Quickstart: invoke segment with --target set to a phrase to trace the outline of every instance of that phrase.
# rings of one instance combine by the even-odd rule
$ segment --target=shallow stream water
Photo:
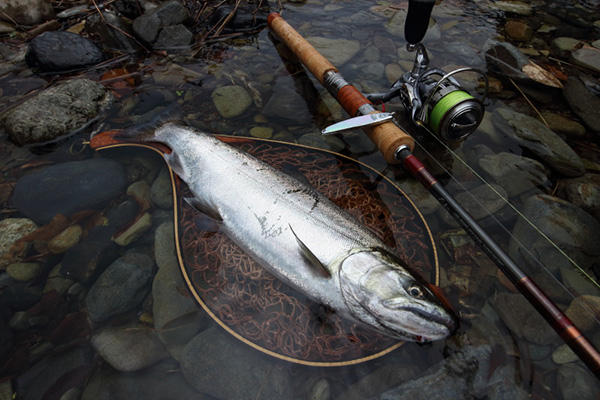
[[[400,167],[388,165],[361,131],[324,138],[319,130],[348,117],[327,91],[296,62],[266,27],[251,34],[223,37],[189,48],[169,49],[134,55],[118,54],[105,64],[69,74],[49,75],[30,71],[22,60],[3,63],[1,106],[14,108],[32,88],[41,92],[58,81],[84,77],[106,86],[115,98],[113,106],[81,130],[48,145],[16,146],[7,136],[2,136],[2,219],[25,218],[11,191],[23,177],[68,162],[95,159],[114,160],[114,164],[89,167],[106,175],[104,183],[85,181],[102,192],[119,191],[96,210],[62,222],[30,239],[20,258],[2,266],[18,265],[0,275],[1,337],[0,400],[14,393],[24,399],[170,398],[427,399],[597,398],[599,383],[430,194]],[[224,305],[200,308],[198,295],[203,280],[192,291],[185,282],[197,279],[198,269],[180,271],[173,246],[173,203],[168,169],[155,151],[132,147],[94,151],[81,142],[101,132],[140,125],[174,102],[180,103],[186,124],[212,133],[269,140],[276,156],[285,142],[338,153],[359,163],[341,166],[371,189],[387,208],[418,225],[426,251],[422,257],[426,279],[438,282],[461,322],[458,331],[449,338],[428,344],[385,345],[359,362],[297,362],[300,358],[271,355],[268,341],[249,328],[243,336],[223,322],[236,319],[243,324],[262,319],[260,311],[246,315]],[[461,142],[446,144],[412,125],[398,98],[385,105],[386,111],[396,111],[400,125],[417,140],[415,153],[500,245],[580,327],[591,341],[599,347],[600,245],[593,233],[600,233],[598,199],[600,164],[598,133],[566,101],[562,89],[498,71],[485,55],[491,40],[512,44],[564,84],[569,77],[580,77],[596,99],[600,67],[579,67],[566,55],[557,55],[551,43],[557,36],[573,36],[587,47],[600,37],[598,5],[593,2],[508,2],[447,0],[435,5],[425,43],[432,66],[448,71],[465,66],[483,69],[491,79],[483,122],[476,132]],[[330,59],[349,82],[365,93],[382,92],[412,66],[414,54],[406,51],[402,23],[408,2],[327,1],[268,3]],[[535,119],[551,114],[563,117],[558,137],[581,159],[575,167],[550,161],[538,139],[523,140],[533,123],[502,111],[506,109]],[[238,253],[215,250],[214,237],[181,203],[175,221],[203,233],[201,247],[213,246],[214,254],[183,256],[187,262],[247,265]],[[239,91],[250,100],[237,115],[225,115],[214,97],[228,96],[226,103],[238,103]],[[462,84],[476,97],[481,97],[483,85],[477,74],[464,74]],[[68,230],[80,230],[70,247],[55,251],[53,239]],[[527,24],[532,36],[517,41],[508,32],[511,21]],[[120,296],[127,293],[118,311],[100,311],[98,304]],[[53,201],[65,202],[65,195],[53,193],[34,207],[54,209]],[[585,172],[587,193],[570,197],[570,189]],[[274,333],[277,341],[300,340],[297,329]],[[256,269],[244,269],[229,281],[258,279]],[[410,253],[413,237],[404,240],[401,230],[392,240]],[[38,265],[32,278],[14,272],[26,263]],[[318,150],[308,150],[292,160],[319,160]],[[255,293],[241,291],[235,295],[251,297],[255,307],[267,307]],[[314,186],[334,187],[299,168]],[[112,277],[100,273],[113,269],[114,262],[129,266]],[[7,42],[15,52],[24,52],[27,43]],[[327,311],[308,305],[318,318],[327,318]],[[131,238],[124,238],[133,220],[138,221]],[[396,204],[395,195],[408,197],[412,202]],[[514,136],[519,126],[526,126],[523,136]],[[327,171],[333,178],[345,172]],[[103,225],[107,232],[91,229]]]

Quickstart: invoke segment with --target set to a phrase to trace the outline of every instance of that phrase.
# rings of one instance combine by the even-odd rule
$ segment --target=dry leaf
[[[539,83],[552,87],[563,88],[562,83],[551,73],[537,65],[533,61],[529,61],[522,69],[525,74],[533,80]]]

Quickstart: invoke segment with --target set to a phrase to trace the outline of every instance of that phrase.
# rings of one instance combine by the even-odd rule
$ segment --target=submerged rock
[[[135,19],[132,25],[136,36],[146,43],[151,45],[156,48],[163,47],[179,47],[189,45],[193,40],[193,34],[182,24],[188,20],[190,16],[185,6],[178,1],[171,1],[161,5],[153,10]]]
[[[570,146],[566,143],[556,134],[535,118],[514,111],[506,108],[499,108],[494,111],[492,120],[497,127],[503,132],[515,139],[520,145],[533,153],[554,170],[563,175],[572,177],[584,175],[585,169],[581,158],[574,152]]]
[[[4,268],[9,265],[10,261],[1,256],[7,256],[12,247],[21,239],[34,231],[38,228],[37,224],[31,220],[26,218],[8,218],[0,221],[0,268]]]
[[[485,155],[479,159],[479,164],[484,171],[499,185],[504,189],[510,197],[516,196],[533,189],[538,189],[548,187],[550,183],[546,175],[546,168],[536,160],[506,152],[500,152],[502,153]]]
[[[3,116],[6,132],[10,135],[11,139],[19,145],[24,145],[49,141],[62,137],[84,126],[95,118],[112,103],[113,98],[109,91],[101,85],[88,79],[75,79],[45,90],[36,96],[24,102]]]
[[[124,256],[116,260],[104,271],[90,289],[85,300],[89,315],[93,321],[100,322],[133,309],[143,301],[150,289],[150,283],[154,274],[154,263],[149,256],[133,249],[126,252]]]
[[[190,384],[197,390],[217,398],[232,399],[253,399],[259,397],[263,399],[284,399],[291,398],[291,387],[290,376],[286,370],[278,368],[273,364],[247,348],[241,343],[233,343],[216,328],[210,328],[200,333],[190,341],[184,349],[181,361],[181,367],[184,375]]]
[[[563,399],[568,400],[576,400],[591,399],[595,398],[600,390],[600,386],[597,379],[586,369],[575,364],[572,363],[561,366],[558,372],[557,380],[560,393]]]
[[[134,372],[150,366],[165,358],[168,358],[168,354],[158,337],[155,331],[140,324],[129,325],[116,327],[107,327],[95,333],[90,340],[93,347],[104,360],[116,370],[126,372]]]
[[[79,211],[94,209],[100,209],[125,189],[126,185],[126,177],[121,165],[114,160],[99,158],[75,161],[54,165],[25,176],[18,181],[13,192],[12,203],[19,211],[38,223],[43,224],[50,222],[55,215],[60,214],[69,216]]]
[[[211,97],[213,102],[219,113],[224,118],[233,118],[241,116],[248,108],[252,103],[252,98],[246,89],[240,86],[234,85],[220,86],[212,92]]]
[[[103,60],[103,55],[100,49],[90,40],[73,33],[62,31],[50,31],[39,35],[30,42],[26,57],[27,64],[32,68],[38,69],[44,72],[58,72],[74,70],[99,63]]]
[[[573,110],[585,125],[592,130],[596,132],[600,132],[600,98],[589,91],[581,80],[576,77],[569,77],[564,86],[563,95]]]
[[[123,51],[128,53],[132,53],[142,49],[139,43],[133,39],[133,31],[131,24],[127,24],[123,19],[113,12],[109,11],[104,11],[101,15],[91,15],[86,21],[86,31],[99,36],[105,47],[111,50]]]
[[[4,0],[0,2],[0,20],[3,20],[24,25],[34,25],[47,20],[53,19],[55,16],[54,8],[49,0]]]
[[[530,197],[526,202],[523,217],[519,217],[512,232],[513,236],[509,244],[509,255],[519,264],[524,261],[533,266],[537,266],[539,262],[554,273],[558,273],[561,268],[571,268],[562,254],[564,252],[586,271],[595,263],[600,262],[600,248],[597,240],[600,235],[600,223],[580,208],[559,198],[550,195],[538,194]],[[542,236],[538,229],[560,248],[556,248]],[[525,220],[531,221],[532,226]]]

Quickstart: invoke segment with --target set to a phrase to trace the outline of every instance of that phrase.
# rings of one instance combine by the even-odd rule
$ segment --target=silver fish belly
[[[428,288],[399,261],[379,238],[313,188],[253,157],[207,134],[173,124],[166,124],[156,130],[152,136],[144,139],[164,143],[173,150],[165,159],[174,172],[188,185],[194,197],[188,202],[218,222],[221,230],[254,259],[281,280],[348,319],[360,323],[386,335],[405,340],[424,342],[444,338],[454,331],[455,320]]]

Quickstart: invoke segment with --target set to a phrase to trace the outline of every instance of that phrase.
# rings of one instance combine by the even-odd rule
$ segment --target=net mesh
[[[203,231],[198,222],[198,212],[180,200],[180,214],[179,232],[185,271],[192,285],[191,289],[204,304],[219,320],[233,331],[257,346],[285,357],[312,362],[344,362],[372,356],[394,345],[397,341],[342,319],[332,311],[314,302],[281,282],[255,262],[224,234]],[[431,281],[436,279],[431,243],[423,221],[407,199],[393,186],[359,164],[322,151],[281,144],[242,141],[241,148],[278,169],[293,170],[305,177],[311,185],[347,211],[376,234],[416,271]],[[182,199],[188,194],[184,186]]]

